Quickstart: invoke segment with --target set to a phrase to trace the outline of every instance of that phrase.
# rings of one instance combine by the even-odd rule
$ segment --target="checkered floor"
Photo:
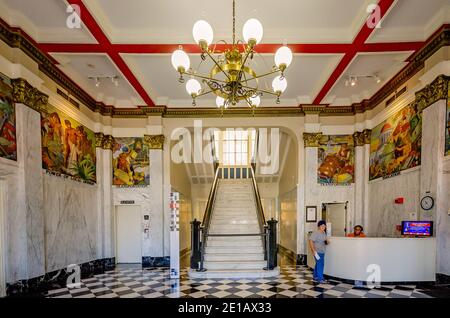
[[[320,284],[312,282],[312,271],[303,266],[282,266],[280,275],[271,279],[241,279],[237,280],[225,279],[190,279],[187,274],[187,269],[181,270],[181,280],[170,280],[168,268],[151,268],[147,269],[135,268],[118,268],[82,281],[80,288],[64,288],[50,291],[44,296],[56,298],[194,298],[337,298],[430,298],[423,290],[413,285],[391,286],[383,286],[379,288],[370,289],[351,285],[332,280],[325,284]]]

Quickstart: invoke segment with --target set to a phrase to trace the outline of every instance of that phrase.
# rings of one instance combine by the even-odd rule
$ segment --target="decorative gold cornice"
[[[304,147],[319,147],[319,143],[323,135],[321,134],[323,133],[303,133],[304,145]]]
[[[144,135],[144,143],[148,145],[149,149],[159,149],[163,150],[164,140],[165,142],[165,136],[161,134],[162,135]]]
[[[130,118],[144,118],[151,116],[174,117],[251,117],[302,116],[306,113],[317,113],[321,116],[347,116],[362,113],[375,107],[404,84],[413,76],[424,67],[426,60],[439,49],[450,44],[450,25],[444,25],[428,40],[425,46],[418,51],[409,59],[409,63],[406,67],[387,83],[372,97],[350,106],[306,105],[280,108],[274,107],[279,110],[268,110],[264,107],[257,109],[254,114],[250,109],[244,111],[239,109],[227,110],[222,114],[216,110],[192,109],[186,110],[174,108],[168,109],[164,106],[146,106],[130,109],[115,108],[96,101],[61,71],[50,57],[39,49],[38,45],[22,30],[18,28],[10,27],[7,23],[0,19],[0,38],[11,47],[20,49],[37,63],[40,71],[41,71],[91,110],[104,116]]]
[[[99,148],[103,148],[103,143],[104,137],[105,135],[103,133],[99,132],[100,133],[95,133],[95,147]]]
[[[433,104],[439,100],[448,98],[448,91],[450,76],[440,75],[431,83],[427,85],[422,89],[415,94],[415,102],[417,105],[419,110],[421,111]]]
[[[23,78],[18,78],[16,79],[12,79],[11,82],[13,89],[12,93],[14,102],[23,104],[39,112],[40,112],[42,107],[48,103],[48,95],[41,92],[30,84]]]
[[[112,152],[115,142],[115,140],[113,136],[111,135],[104,135],[104,137],[102,143],[102,148],[106,150],[111,150]]]

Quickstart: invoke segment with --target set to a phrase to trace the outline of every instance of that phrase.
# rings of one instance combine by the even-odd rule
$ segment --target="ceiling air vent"
[[[386,102],[385,108],[386,107],[387,107],[391,104],[398,98],[402,95],[407,91],[407,86],[404,86],[404,87],[394,93]]]
[[[58,88],[57,89],[57,94],[61,96],[78,109],[80,108],[80,107],[79,103],[72,98],[67,94],[62,91]]]

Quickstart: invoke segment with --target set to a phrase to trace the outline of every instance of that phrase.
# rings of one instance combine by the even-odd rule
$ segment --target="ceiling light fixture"
[[[180,74],[179,82],[184,83],[183,74],[191,76],[186,85],[186,90],[193,100],[193,105],[196,105],[195,98],[211,93],[216,95],[216,105],[223,110],[230,105],[235,105],[240,101],[245,101],[249,107],[253,108],[259,106],[262,94],[275,95],[277,104],[280,104],[280,97],[287,87],[287,81],[283,74],[292,61],[292,51],[286,46],[280,46],[275,55],[275,65],[271,70],[259,75],[249,66],[256,52],[255,47],[261,40],[263,36],[263,26],[257,19],[251,18],[243,25],[243,40],[236,40],[235,24],[235,0],[233,0],[233,24],[232,43],[231,47],[223,51],[216,50],[216,45],[212,49],[208,48],[213,42],[214,33],[209,23],[204,20],[200,20],[195,23],[193,29],[193,36],[195,41],[201,48],[201,58],[204,62],[208,57],[214,64],[208,75],[200,75],[191,69],[189,56],[185,53],[181,47],[172,54],[171,61],[174,68]],[[258,79],[278,73],[272,83],[273,91],[261,89],[258,85]],[[204,85],[200,83],[197,79],[201,80]],[[227,43],[223,40],[218,42]]]
[[[363,78],[373,78],[377,84],[381,83],[381,79],[377,74],[379,73],[375,73],[372,75],[348,75],[345,81],[345,85],[346,87],[350,86],[353,87],[357,86],[358,82],[358,79]]]
[[[119,77],[117,75],[114,75],[110,76],[89,76],[88,79],[93,80],[95,81],[95,85],[97,88],[100,87],[101,83],[101,81],[106,80],[110,80],[112,84],[116,87],[120,86],[119,85],[119,80],[118,82]]]

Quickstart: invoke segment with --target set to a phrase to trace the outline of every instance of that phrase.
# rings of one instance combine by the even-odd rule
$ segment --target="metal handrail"
[[[205,252],[206,238],[209,232],[209,227],[211,219],[212,209],[214,204],[217,191],[218,182],[220,170],[215,163],[215,175],[213,183],[208,197],[207,206],[206,206],[201,227],[202,237],[201,243],[200,266],[200,271],[203,271],[204,255]]]

